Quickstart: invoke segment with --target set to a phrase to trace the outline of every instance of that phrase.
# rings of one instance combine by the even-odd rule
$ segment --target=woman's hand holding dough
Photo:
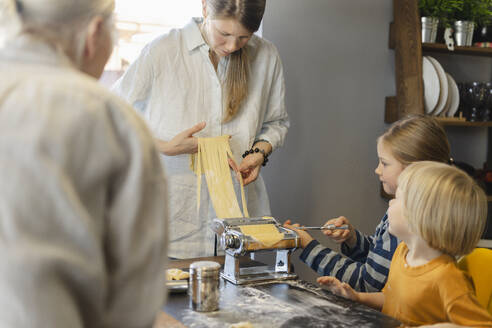
[[[252,182],[256,180],[259,174],[261,166],[263,162],[263,155],[260,153],[255,153],[245,157],[242,161],[239,167],[239,172],[241,173],[243,180],[245,186]]]
[[[157,139],[157,146],[159,151],[164,154],[168,156],[173,156],[183,154],[195,154],[198,150],[198,139],[192,135],[198,132],[205,128],[206,124],[205,121],[197,124],[191,128],[185,130],[175,136],[174,138],[167,142],[162,140]]]

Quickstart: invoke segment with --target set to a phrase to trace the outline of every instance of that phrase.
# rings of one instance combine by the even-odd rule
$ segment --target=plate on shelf
[[[422,61],[423,69],[422,68],[423,73],[424,95],[424,101],[426,115],[432,113],[437,104],[439,100],[440,90],[440,86],[439,77],[437,72],[430,60],[424,56]]]
[[[439,82],[440,90],[438,101],[432,113],[432,115],[438,116],[444,109],[447,101],[448,95],[448,80],[446,74],[444,70],[438,61],[434,58],[430,56],[426,56],[431,62],[435,69],[437,73],[439,78]]]
[[[439,117],[446,117],[447,113],[450,108],[451,103],[453,94],[452,86],[451,82],[450,78],[451,79],[450,75],[446,72],[447,81],[448,85],[448,96],[444,108],[440,114]]]
[[[452,77],[452,76],[447,73],[446,74],[448,81],[449,94],[448,97],[448,109],[446,113],[447,118],[448,117],[453,117],[458,109],[459,107],[460,98],[459,91],[458,87],[455,81]]]

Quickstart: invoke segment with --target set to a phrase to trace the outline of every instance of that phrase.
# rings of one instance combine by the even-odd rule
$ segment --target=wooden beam
[[[384,119],[385,123],[392,123],[398,120],[397,102],[397,98],[394,96],[390,97],[386,97],[385,100],[385,117]]]
[[[397,97],[398,119],[410,114],[417,113],[424,113],[423,87],[422,72],[422,54],[420,21],[418,11],[418,0],[394,0],[394,28],[395,58],[395,70]]]

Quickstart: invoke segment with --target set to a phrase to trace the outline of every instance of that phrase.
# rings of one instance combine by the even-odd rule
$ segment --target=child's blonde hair
[[[474,249],[484,230],[487,214],[487,201],[484,191],[477,185],[475,181],[462,170],[446,164],[428,161],[412,163],[400,175],[398,181],[398,188],[402,195],[404,215],[408,218],[409,225],[412,231],[420,236],[433,248],[453,256],[466,255]]]
[[[405,166],[418,161],[434,161],[446,163],[450,162],[450,146],[445,131],[439,122],[435,119],[431,117],[423,115],[411,115],[396,122],[382,135],[378,138],[378,142],[381,142],[388,147],[395,159]]]

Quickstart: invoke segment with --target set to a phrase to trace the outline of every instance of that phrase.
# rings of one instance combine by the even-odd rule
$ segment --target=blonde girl
[[[296,230],[301,238],[301,244],[304,249],[299,258],[319,274],[325,276],[334,276],[347,283],[357,291],[381,291],[387,279],[391,259],[398,244],[398,239],[388,231],[388,218],[385,214],[372,236],[367,236],[353,227],[347,218],[343,217],[329,220],[326,224],[333,224],[340,226],[345,224],[349,226],[349,230],[325,231],[324,233],[335,241],[341,244],[341,253],[323,246],[306,232],[301,230]],[[377,150],[379,161],[375,171],[387,194],[394,195],[396,189],[398,177],[405,167],[411,163],[426,160],[441,162],[448,162],[450,158],[450,148],[445,132],[442,127],[435,119],[421,115],[413,115],[395,122],[377,141]]]
[[[331,277],[318,277],[318,282],[327,286],[334,293],[368,305],[398,319],[405,324],[413,326],[434,324],[447,322],[470,327],[492,327],[492,316],[477,302],[471,280],[457,267],[455,258],[469,253],[474,249],[484,230],[487,214],[487,200],[484,192],[467,174],[459,169],[445,164],[433,162],[420,162],[409,165],[399,177],[396,198],[390,201],[388,212],[389,230],[402,241],[395,252],[391,264],[388,280],[381,293],[362,293],[354,291],[349,285]]]

